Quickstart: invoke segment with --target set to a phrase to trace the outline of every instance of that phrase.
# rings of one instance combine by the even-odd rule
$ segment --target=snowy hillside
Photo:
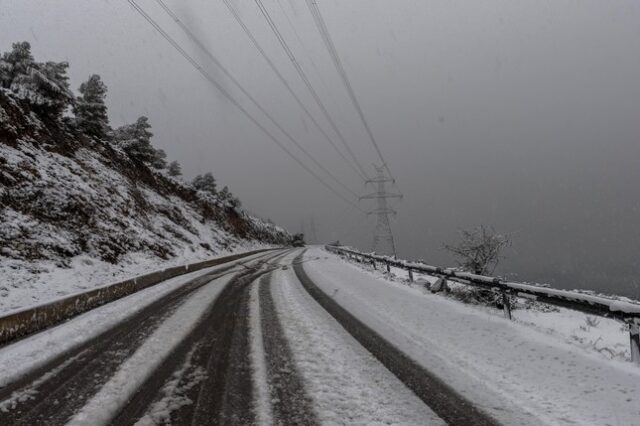
[[[116,143],[113,135],[130,129],[108,131],[101,138],[91,134],[79,119],[81,111],[74,118],[41,107],[52,83],[42,84],[37,77],[31,85],[14,76],[13,82],[7,84],[7,69],[16,71],[6,53],[0,65],[0,171],[0,312],[8,311],[84,288],[167,266],[213,257],[224,253],[269,245],[287,245],[291,236],[283,229],[246,214],[226,188],[219,192],[198,190],[174,176],[164,167],[150,165],[141,157],[126,149],[130,146]],[[25,72],[27,77],[36,75],[33,70],[46,65],[33,62]],[[154,154],[161,153],[147,143],[147,149]]]

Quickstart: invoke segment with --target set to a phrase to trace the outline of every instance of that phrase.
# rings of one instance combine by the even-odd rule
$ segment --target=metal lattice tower
[[[384,171],[385,166],[374,166],[376,170],[377,174],[375,178],[367,180],[367,184],[372,184],[376,187],[376,192],[360,197],[360,199],[375,199],[377,203],[376,209],[366,214],[375,214],[377,217],[376,227],[373,239],[373,249],[376,253],[388,255],[396,256],[396,250],[393,236],[390,224],[389,215],[396,215],[396,211],[389,206],[387,200],[397,198],[402,198],[402,194],[387,192],[386,183],[395,183],[394,179],[387,176]]]
[[[312,216],[310,220],[309,227],[309,242],[315,244],[317,244],[318,240],[314,216]]]

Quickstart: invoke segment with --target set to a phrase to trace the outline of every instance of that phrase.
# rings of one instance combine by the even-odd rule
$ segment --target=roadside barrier
[[[354,259],[360,262],[366,262],[372,264],[375,269],[377,264],[384,265],[388,274],[393,266],[408,271],[409,280],[413,281],[415,272],[418,272],[467,285],[484,288],[501,295],[505,318],[512,319],[509,296],[523,297],[543,303],[562,307],[594,315],[615,319],[628,324],[630,335],[631,361],[640,366],[640,304],[617,300],[599,296],[523,283],[507,281],[500,278],[480,275],[464,272],[451,268],[443,268],[427,265],[423,263],[400,260],[391,257],[362,252],[342,246],[325,245],[328,251]]]
[[[189,273],[230,262],[247,256],[274,249],[262,249],[165,269],[101,287],[35,306],[12,312],[5,316],[0,317],[0,346],[19,338],[24,337],[65,321],[71,318],[95,308],[119,299],[172,278]]]

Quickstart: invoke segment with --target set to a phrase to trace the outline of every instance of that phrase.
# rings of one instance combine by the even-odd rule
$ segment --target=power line
[[[379,146],[367,121],[350,82],[338,54],[325,22],[321,14],[318,6],[316,0],[306,0],[307,5],[314,19],[316,26],[338,72],[353,104],[378,155],[384,167],[387,171],[390,177],[395,181],[392,176],[387,163],[383,156]]]
[[[368,178],[366,171],[364,169],[349,146],[346,140],[327,111],[319,96],[313,87],[293,53],[279,31],[276,24],[272,19],[268,11],[264,6],[261,0],[255,0],[255,2],[287,55],[306,86],[310,92],[334,131],[338,136],[350,155],[352,159],[362,174],[363,179],[367,180]]]
[[[288,149],[283,145],[281,141],[277,138],[245,109],[225,88],[206,72],[202,66],[196,61],[167,33],[162,28],[156,21],[152,18],[139,6],[135,2],[135,0],[127,0],[130,5],[182,56],[211,84],[237,108],[257,127],[273,142],[281,149],[292,159],[335,195],[362,212],[358,205],[345,197],[327,183],[311,169],[307,166]]]
[[[265,52],[252,33],[245,24],[235,9],[230,3],[229,0],[222,0],[236,21],[241,27],[254,46],[265,60],[277,76],[300,107],[310,119],[316,127],[346,163],[362,178],[363,177],[358,169],[354,165],[342,152],[321,126],[295,93],[289,84]]]
[[[276,2],[278,5],[289,26],[294,34],[299,44],[313,68],[317,77],[327,94],[331,99],[335,101],[335,98],[332,96],[328,86],[323,78],[322,74],[320,71],[320,69],[314,60],[308,49],[303,41],[292,20],[289,16],[284,7],[281,0],[277,0]]]
[[[339,180],[328,170],[321,164],[288,132],[261,106],[258,102],[220,62],[193,33],[162,0],[155,0],[162,8],[178,25],[187,35],[214,63],[264,115],[299,149],[319,168],[323,171],[339,185],[355,197],[358,195],[345,185]]]

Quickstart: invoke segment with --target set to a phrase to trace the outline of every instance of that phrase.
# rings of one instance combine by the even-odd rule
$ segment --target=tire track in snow
[[[0,391],[0,399],[4,400],[15,399],[14,395],[24,394],[24,398],[19,398],[6,412],[0,413],[0,418],[3,424],[22,424],[27,425],[47,423],[54,424],[62,424],[107,382],[119,364],[132,355],[150,333],[196,290],[211,281],[227,273],[236,265],[232,264],[218,269],[188,282],[177,290],[157,300],[124,322],[58,358],[25,378]]]
[[[349,333],[439,416],[449,424],[456,425],[488,426],[499,425],[497,421],[476,407],[452,389],[445,383],[406,355],[343,308],[317,286],[313,282],[306,273],[302,265],[304,251],[296,257],[293,264],[296,276],[309,295],[343,326],[345,330]]]
[[[259,301],[258,286],[252,286],[250,298],[250,327],[251,349],[251,357],[253,368],[253,380],[255,400],[254,404],[256,412],[256,419],[258,424],[265,425],[269,425],[273,424],[273,412],[271,404],[271,399],[267,374],[266,360],[261,326],[262,322]]]
[[[292,269],[285,271],[274,271],[272,293],[277,311],[293,356],[311,398],[314,410],[321,424],[367,425],[440,426],[446,424],[409,389],[356,340],[325,310],[303,288]]]
[[[273,274],[262,276],[259,283],[259,302],[262,334],[267,375],[271,399],[274,423],[280,425],[312,425],[319,424],[312,407],[312,403],[305,390],[301,377],[295,364],[281,324],[276,312],[271,290]]]
[[[161,363],[140,387],[120,412],[110,423],[116,425],[129,425],[138,421],[142,424],[155,424],[153,410],[167,395],[158,395],[158,390],[172,380],[172,375],[188,362],[190,371],[202,371],[206,376],[198,378],[198,383],[191,385],[185,381],[190,380],[189,374],[182,375],[176,387],[184,389],[183,401],[188,401],[168,413],[162,413],[172,425],[200,425],[209,424],[242,425],[255,423],[253,400],[253,388],[249,341],[249,293],[251,284],[261,275],[274,268],[269,264],[284,254],[279,254],[246,269],[225,286],[196,326]]]

